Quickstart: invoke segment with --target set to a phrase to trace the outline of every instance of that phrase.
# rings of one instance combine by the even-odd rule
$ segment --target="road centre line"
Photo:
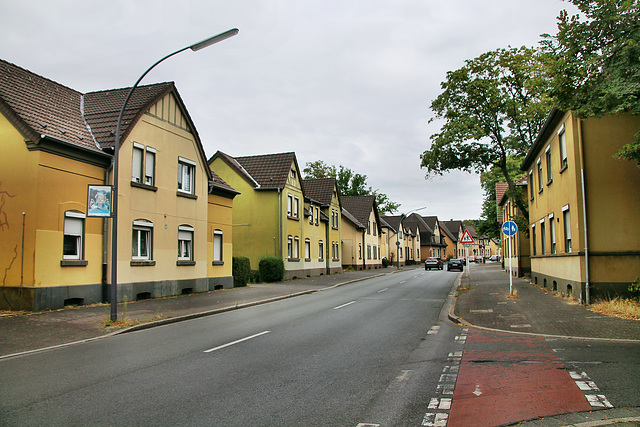
[[[234,345],[254,338],[270,333],[270,331],[263,331],[263,332],[246,337],[220,346],[203,351],[206,353],[209,353],[215,351]]]
[[[385,288],[381,290],[376,293],[381,293],[387,291],[388,289],[389,288]]]
[[[351,301],[351,302],[332,308],[335,310],[337,310],[350,305],[356,302],[357,301]]]

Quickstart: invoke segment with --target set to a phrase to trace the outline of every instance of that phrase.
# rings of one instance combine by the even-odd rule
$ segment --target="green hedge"
[[[260,260],[259,265],[259,275],[261,280],[268,283],[283,281],[284,277],[285,270],[284,263],[284,259],[277,257],[265,257]]]
[[[251,276],[250,259],[246,257],[232,257],[232,273],[234,280],[234,287],[241,287],[245,286],[249,281]]]

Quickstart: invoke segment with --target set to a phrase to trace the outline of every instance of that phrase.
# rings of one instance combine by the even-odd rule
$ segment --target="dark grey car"
[[[456,269],[463,271],[464,267],[463,268],[463,263],[461,259],[457,259],[453,258],[455,259],[450,259],[448,262],[447,270],[450,271]]]

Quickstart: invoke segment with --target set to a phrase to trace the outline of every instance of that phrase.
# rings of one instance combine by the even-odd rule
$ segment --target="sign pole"
[[[512,236],[510,235],[508,236],[509,242],[508,240],[509,248],[509,268],[510,286],[510,290],[509,294],[513,296],[513,285],[512,264]]]
[[[508,243],[509,247],[508,251],[509,257],[509,268],[510,286],[510,290],[509,295],[513,295],[513,287],[512,264],[512,237],[517,233],[518,229],[517,224],[512,221],[506,221],[502,226],[502,231],[508,238]]]

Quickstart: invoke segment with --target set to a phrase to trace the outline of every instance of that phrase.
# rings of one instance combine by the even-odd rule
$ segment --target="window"
[[[533,200],[534,200],[534,192],[533,175],[533,171],[532,169],[529,173],[529,183],[528,183],[530,191],[530,199]]]
[[[334,260],[338,260],[340,257],[339,249],[339,245],[338,242],[332,242],[332,259]]]
[[[180,225],[178,228],[178,261],[193,261],[193,245],[194,231],[193,227],[186,225]]]
[[[533,224],[532,227],[532,231],[531,238],[533,249],[533,254],[534,256],[537,255],[537,250],[536,231],[535,224]]]
[[[373,245],[373,259],[375,260],[377,259],[377,255],[378,251],[377,250],[377,246],[375,245]]]
[[[292,217],[293,211],[293,197],[292,195],[288,195],[287,198],[288,203],[287,210],[287,215],[290,217]]]
[[[568,253],[572,252],[571,230],[571,226],[570,215],[569,205],[566,205],[563,209],[564,234],[565,238],[565,252]]]
[[[291,177],[292,179],[296,179],[297,175],[297,173],[295,169],[291,169]]]
[[[557,254],[556,239],[555,225],[554,218],[554,214],[550,214],[549,217],[550,232],[551,246],[551,254]]]
[[[369,243],[367,246],[367,259],[370,260],[371,260],[372,256],[371,250],[371,246]]]
[[[83,259],[83,240],[84,230],[85,214],[73,211],[65,211],[63,245],[63,259],[68,260],[79,260]]]
[[[223,232],[220,230],[214,230],[213,241],[213,262],[218,263],[223,262]]]
[[[314,221],[314,208],[311,204],[309,207],[309,224],[311,224],[312,225]]]
[[[300,201],[299,197],[295,197],[294,199],[293,210],[293,216],[294,218],[298,218],[299,216],[299,201]]]
[[[315,210],[315,225],[319,225],[319,207],[316,207]]]
[[[293,258],[293,238],[292,236],[288,236],[288,240],[287,253],[289,259]]]
[[[565,169],[568,163],[567,159],[566,136],[565,129],[565,125],[563,124],[558,132],[559,140],[559,146],[561,165],[561,170]]]
[[[324,246],[323,241],[319,241],[318,249],[319,255],[319,260],[323,260],[324,258]]]
[[[360,242],[358,245],[358,253],[359,259],[362,259],[362,245]]]
[[[178,191],[190,194],[194,194],[194,189],[195,169],[196,163],[191,161],[180,157],[178,164]]]
[[[552,181],[552,166],[551,155],[550,146],[549,146],[546,151],[546,163],[547,181],[547,185],[549,185]]]
[[[537,165],[538,179],[538,186],[539,192],[542,192],[543,190],[543,172],[541,159],[538,159]]]
[[[542,255],[546,254],[546,228],[545,221],[543,218],[540,222],[540,227],[541,247],[541,253]]]
[[[155,151],[149,147],[147,147],[145,155],[145,179],[144,183],[150,186],[154,186],[155,166]]]
[[[153,223],[145,220],[137,220],[133,222],[132,245],[132,260],[152,260],[152,237]]]
[[[142,181],[143,155],[144,151],[143,147],[139,146],[140,145],[134,143],[133,149],[132,160],[132,182],[141,183]]]
[[[299,259],[299,237],[296,236],[294,239],[294,253],[293,255],[295,259]]]
[[[306,260],[310,260],[311,258],[311,243],[309,239],[305,239],[305,258]]]

